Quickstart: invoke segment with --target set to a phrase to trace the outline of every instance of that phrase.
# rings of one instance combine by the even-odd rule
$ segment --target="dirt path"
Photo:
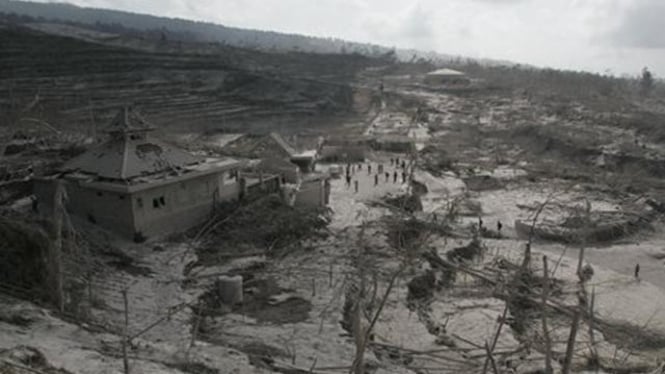
[[[390,164],[390,159],[381,159],[377,161],[373,160],[360,164],[352,164],[351,175],[351,184],[347,186],[344,172],[341,178],[333,180],[331,186],[330,207],[334,213],[331,227],[339,229],[356,226],[362,223],[363,219],[372,220],[386,214],[386,210],[381,208],[371,209],[365,204],[373,201],[377,201],[382,197],[390,193],[395,194],[404,193],[407,187],[407,183],[402,183],[402,169]],[[378,173],[379,165],[383,165],[383,173]],[[358,182],[358,192],[355,191],[355,182]],[[346,165],[338,165],[345,170]],[[332,165],[323,165],[322,168],[326,168]],[[389,175],[386,181],[385,172]],[[375,185],[375,177],[379,183]],[[371,171],[367,168],[371,166]]]

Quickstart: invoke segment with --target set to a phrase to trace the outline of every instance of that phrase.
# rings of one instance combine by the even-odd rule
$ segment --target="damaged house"
[[[240,198],[247,187],[238,172],[244,163],[231,158],[215,159],[198,157],[151,136],[152,127],[140,116],[131,109],[122,109],[106,130],[110,139],[66,163],[57,175],[38,179],[34,185],[40,214],[48,214],[53,210],[52,203],[56,181],[62,181],[67,195],[66,208],[69,213],[127,237],[137,239],[181,231],[204,221],[210,216],[217,202]]]
[[[351,137],[343,136],[336,136],[332,137],[328,137],[321,142],[319,149],[319,158],[323,161],[336,163],[340,162],[344,163],[351,162],[364,162],[369,154],[371,144],[374,138],[370,136],[355,136]]]
[[[273,132],[266,135],[259,135],[249,134],[241,137],[228,144],[224,148],[224,152],[235,157],[242,157],[252,159],[247,168],[255,172],[275,174],[280,175],[282,181],[291,195],[287,198],[292,204],[303,205],[325,206],[329,203],[330,185],[330,175],[315,171],[319,153],[315,150],[308,150],[300,152],[291,145],[279,134]]]

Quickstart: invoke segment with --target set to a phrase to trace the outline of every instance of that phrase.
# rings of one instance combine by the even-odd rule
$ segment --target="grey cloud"
[[[665,49],[665,33],[663,33],[663,24],[665,17],[665,3],[661,0],[640,0],[634,2],[632,6],[625,12],[618,27],[611,32],[609,36],[611,43],[616,46],[623,47],[654,49]]]
[[[530,0],[472,0],[473,2],[489,4],[505,5],[506,4],[514,4],[521,3],[529,1]]]
[[[402,35],[407,38],[418,40],[432,38],[436,35],[433,26],[432,14],[424,9],[418,4],[412,9],[402,23]]]
[[[381,44],[411,48],[422,48],[427,50],[431,49],[437,37],[437,31],[435,27],[435,18],[432,12],[420,3],[405,7],[394,13],[376,13],[370,16],[366,16],[363,22],[364,29],[373,40]]]

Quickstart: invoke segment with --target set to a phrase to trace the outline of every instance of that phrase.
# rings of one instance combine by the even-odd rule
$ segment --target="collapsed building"
[[[127,237],[140,238],[160,235],[183,230],[205,221],[211,214],[215,204],[222,201],[240,198],[251,186],[238,173],[244,162],[231,158],[205,158],[196,156],[153,137],[149,134],[155,129],[131,109],[122,109],[106,129],[109,139],[64,164],[56,175],[36,179],[34,188],[39,214],[48,214],[52,212],[55,186],[58,181],[64,185],[67,197],[65,206],[68,213],[103,227]]]
[[[289,163],[289,165],[298,167],[301,173],[310,173],[314,171],[318,155],[317,150],[307,150],[300,153],[278,133],[272,132],[264,135],[260,134],[246,134],[237,138],[224,146],[222,151],[226,154],[249,159],[262,160],[278,160]]]
[[[318,149],[299,151],[278,134],[273,132],[265,135],[248,134],[239,138],[228,144],[224,148],[225,153],[238,157],[251,158],[244,170],[279,175],[285,191],[286,198],[291,204],[317,206],[324,206],[328,204],[331,187],[329,174],[316,172],[316,164],[320,156]]]

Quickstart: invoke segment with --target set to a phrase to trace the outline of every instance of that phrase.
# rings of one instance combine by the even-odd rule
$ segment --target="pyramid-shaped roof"
[[[149,136],[147,132],[153,129],[138,114],[125,108],[114,119],[106,130],[112,136],[108,141],[93,148],[65,164],[63,169],[69,171],[78,171],[97,176],[101,178],[123,181],[127,181],[135,177],[144,176],[180,169],[186,166],[198,163],[203,160],[181,149]]]

